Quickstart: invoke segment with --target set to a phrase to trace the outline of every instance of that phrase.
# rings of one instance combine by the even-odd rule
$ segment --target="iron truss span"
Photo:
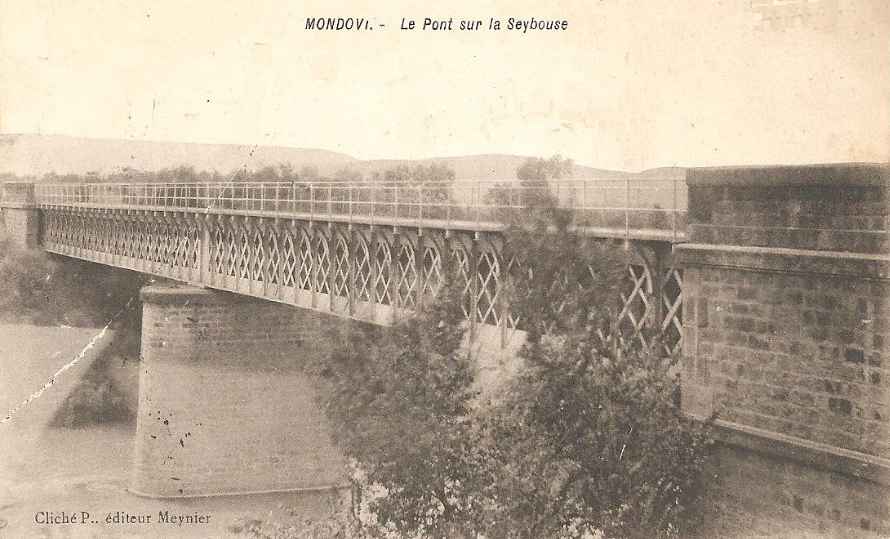
[[[523,321],[510,310],[506,289],[522,269],[524,263],[505,253],[502,235],[497,230],[402,226],[280,216],[242,210],[236,213],[195,208],[185,211],[166,209],[81,207],[75,204],[53,204],[44,202],[40,205],[43,216],[42,247],[50,252],[380,324],[390,324],[432,300],[441,287],[447,274],[456,275],[464,293],[463,309],[478,342],[512,349],[522,342]],[[623,241],[602,238],[630,251],[626,284],[620,298],[619,326],[625,338],[645,339],[643,327],[663,330],[665,350],[674,353],[682,345],[682,273],[671,265],[671,242],[644,240]]]

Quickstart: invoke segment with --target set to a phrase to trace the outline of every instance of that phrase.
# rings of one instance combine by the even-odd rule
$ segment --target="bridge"
[[[558,205],[571,211],[574,230],[605,241],[621,240],[628,251],[628,278],[619,319],[626,335],[643,338],[640,331],[647,323],[665,331],[668,351],[678,351],[681,339],[681,274],[670,265],[671,246],[685,239],[685,180],[675,179],[596,179],[535,182],[456,181],[447,183],[295,182],[34,185],[33,202],[42,215],[41,247],[50,252],[375,323],[390,324],[437,295],[445,271],[455,270],[464,284],[465,313],[478,340],[512,348],[522,341],[522,321],[512,314],[502,291],[511,274],[524,264],[502,248],[504,221],[526,214],[532,196],[551,191]],[[18,197],[32,198],[27,185]],[[12,199],[13,186],[7,186],[8,198]]]
[[[7,232],[21,245],[190,283],[191,287],[143,290],[143,361],[132,490],[154,496],[182,496],[254,491],[318,488],[338,484],[338,458],[311,398],[312,384],[293,370],[294,361],[316,352],[307,336],[342,317],[389,325],[433,299],[446,272],[455,271],[463,284],[465,313],[479,348],[506,358],[522,340],[522,321],[511,312],[505,291],[517,271],[529,271],[535,261],[516,260],[503,240],[504,223],[524,214],[537,194],[546,191],[572,216],[571,228],[595,241],[608,242],[627,254],[628,276],[618,322],[625,338],[640,338],[646,325],[665,332],[667,350],[681,353],[682,409],[693,418],[718,413],[717,481],[708,487],[726,512],[762,527],[795,522],[808,529],[881,536],[890,533],[890,506],[874,500],[890,500],[890,375],[884,361],[890,351],[890,166],[885,163],[789,166],[691,169],[684,180],[571,180],[534,185],[517,182],[458,181],[448,184],[302,182],[123,184],[5,184],[2,204]],[[197,433],[184,446],[182,432]]]

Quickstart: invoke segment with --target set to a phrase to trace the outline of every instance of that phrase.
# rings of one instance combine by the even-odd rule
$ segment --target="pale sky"
[[[755,7],[773,0],[578,0],[542,6],[540,1],[464,1],[432,6],[428,2],[316,1],[168,1],[0,0],[0,132],[172,141],[279,145],[337,150],[361,158],[412,158],[485,153],[505,153],[546,156],[559,153],[591,166],[631,170],[674,165],[693,166],[850,161],[890,161],[890,3],[885,0],[799,0],[812,14],[786,29],[758,23],[763,13],[784,14]],[[488,18],[568,19],[568,31],[524,34],[514,31],[487,32]],[[361,32],[319,32],[304,29],[308,16],[363,16],[387,27]],[[402,16],[422,22],[424,17],[484,20],[482,32],[399,31]]]

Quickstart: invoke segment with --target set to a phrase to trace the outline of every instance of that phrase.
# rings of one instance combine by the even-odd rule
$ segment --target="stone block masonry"
[[[40,226],[40,213],[35,204],[34,195],[34,184],[22,182],[4,182],[3,191],[0,197],[0,208],[2,208],[2,216],[7,238],[16,246],[28,249],[37,247],[39,242]]]
[[[879,165],[829,165],[825,166],[700,169],[689,171],[689,243],[676,247],[675,256],[684,270],[684,335],[682,385],[684,411],[701,418],[716,413],[722,446],[716,471],[715,498],[725,514],[735,513],[741,520],[817,533],[882,536],[890,533],[890,343],[890,167]]]
[[[344,460],[332,443],[327,424],[315,401],[312,381],[299,368],[309,354],[321,353],[321,324],[336,322],[333,317],[253,298],[192,287],[148,287],[142,290],[143,312],[142,349],[135,457],[130,487],[134,492],[155,497],[201,496],[239,493],[336,488],[345,485]]]

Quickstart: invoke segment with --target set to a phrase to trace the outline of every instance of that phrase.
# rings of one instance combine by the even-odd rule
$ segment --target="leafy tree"
[[[277,175],[280,180],[285,181],[295,181],[299,179],[299,175],[294,169],[292,164],[288,162],[289,163],[280,163],[278,166],[278,170]]]
[[[318,167],[311,165],[305,165],[300,168],[299,174],[299,178],[304,181],[310,181],[322,179]]]
[[[663,355],[653,334],[647,347],[639,339],[625,339],[618,333],[619,291],[623,284],[626,261],[614,248],[602,243],[593,243],[567,229],[570,219],[568,211],[545,207],[534,209],[523,226],[511,228],[506,235],[517,259],[529,261],[533,271],[518,273],[510,300],[528,334],[520,354],[524,367],[491,417],[501,461],[518,472],[496,474],[504,512],[510,516],[501,529],[504,537],[574,536],[599,530],[609,537],[651,537],[687,534],[697,523],[702,470],[708,447],[707,427],[685,418],[677,407],[678,379],[671,374],[677,358]]]
[[[469,420],[471,404],[476,392],[472,386],[475,363],[461,346],[465,333],[460,288],[448,283],[441,301],[431,305],[413,318],[403,321],[390,331],[350,322],[345,337],[337,337],[333,342],[343,343],[329,358],[314,365],[313,372],[327,383],[323,405],[334,426],[336,439],[346,453],[360,463],[368,483],[389,493],[370,502],[371,509],[383,527],[405,534],[416,533],[431,537],[449,537],[479,528],[485,511],[472,497],[472,493],[491,481],[482,458],[479,427]]]
[[[517,226],[528,220],[529,208],[550,208],[558,206],[558,202],[552,194],[549,181],[570,177],[573,169],[573,161],[557,155],[548,159],[538,158],[530,158],[517,168],[516,175],[519,183],[497,183],[484,196],[484,203],[493,209],[488,213],[494,221]]]
[[[570,177],[573,169],[573,164],[572,160],[556,155],[548,159],[538,158],[529,158],[517,169],[516,175],[520,182],[539,182],[546,181],[550,179],[559,179]]]
[[[346,167],[337,170],[334,175],[334,179],[339,182],[360,182],[364,179],[362,173],[354,169]]]
[[[252,179],[256,181],[260,181],[273,182],[278,181],[282,178],[279,175],[279,169],[275,167],[271,166],[266,166],[257,170],[252,173]]]
[[[519,353],[520,373],[506,383],[502,392],[489,401],[474,388],[474,359],[466,351],[460,286],[448,285],[429,308],[389,330],[362,328],[354,324],[330,360],[321,359],[314,372],[325,378],[329,391],[324,403],[342,448],[367,472],[364,481],[385,493],[367,502],[381,529],[395,531],[404,536],[518,538],[557,537],[651,537],[685,535],[697,525],[702,470],[709,445],[707,427],[685,418],[677,407],[678,380],[670,374],[677,358],[660,354],[658,345],[644,346],[639,339],[622,339],[615,322],[626,261],[615,251],[570,232],[568,212],[543,204],[528,211],[523,222],[506,231],[507,247],[524,262],[506,293],[526,332],[526,342]]]
[[[148,277],[137,273],[82,261],[57,257],[35,249],[21,249],[12,244],[4,235],[0,233],[0,321],[45,325],[100,326],[112,319],[131,298],[138,297],[139,288],[148,281]],[[121,323],[138,324],[138,315],[135,322],[130,318],[120,319]]]
[[[446,213],[446,206],[452,202],[452,186],[455,179],[455,172],[445,164],[431,163],[430,164],[400,165],[381,172],[375,172],[372,178],[375,185],[374,200],[379,203],[398,204],[398,213],[400,217],[419,216],[417,203],[423,203],[426,218],[443,219]]]

